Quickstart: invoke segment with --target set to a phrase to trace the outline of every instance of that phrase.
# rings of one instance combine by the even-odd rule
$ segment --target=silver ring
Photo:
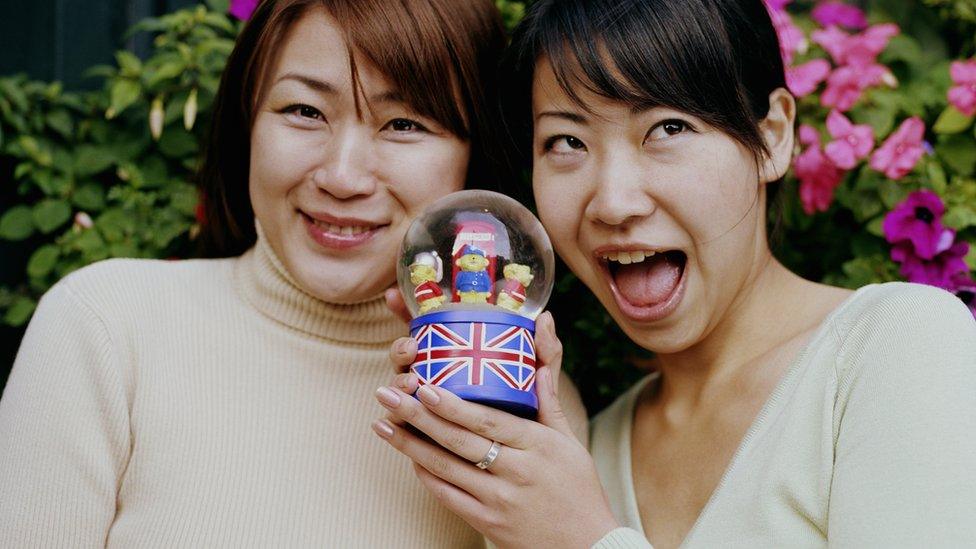
[[[492,444],[482,460],[475,464],[479,469],[486,470],[491,466],[499,454],[502,446],[498,441],[492,441]]]

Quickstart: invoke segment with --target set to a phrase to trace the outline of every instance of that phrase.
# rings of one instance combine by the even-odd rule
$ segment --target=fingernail
[[[388,421],[384,420],[376,420],[372,425],[373,430],[381,437],[385,439],[391,438],[394,432],[392,425]]]
[[[400,404],[400,399],[398,395],[387,387],[381,387],[377,389],[375,394],[378,400],[387,407],[394,408]]]
[[[398,355],[405,355],[407,352],[407,347],[408,341],[404,339],[400,339],[396,344],[396,351]]]
[[[427,404],[435,405],[439,402],[440,398],[438,394],[434,390],[428,386],[424,385],[419,388],[417,392],[417,395],[421,401]]]

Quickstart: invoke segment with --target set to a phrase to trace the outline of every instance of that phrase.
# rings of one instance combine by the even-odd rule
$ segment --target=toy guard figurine
[[[414,295],[419,307],[420,314],[424,314],[438,308],[444,303],[446,298],[438,284],[442,277],[442,262],[435,252],[424,252],[416,255],[414,261],[409,267],[411,283],[415,285]]]
[[[517,313],[522,307],[526,298],[525,292],[534,277],[529,266],[515,263],[510,263],[503,268],[504,281],[496,300],[496,304],[504,308]]]
[[[492,283],[488,275],[487,270],[489,263],[484,251],[471,245],[465,245],[455,264],[462,270],[457,275],[455,281],[455,290],[459,293],[460,303],[477,304],[487,304],[491,293]]]

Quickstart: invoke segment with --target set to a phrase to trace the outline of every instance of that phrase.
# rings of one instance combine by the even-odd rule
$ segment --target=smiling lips
[[[338,218],[325,214],[309,214],[299,211],[310,237],[317,243],[325,248],[339,250],[353,248],[364,244],[373,238],[375,234],[387,226],[372,223],[368,221],[350,218]]]

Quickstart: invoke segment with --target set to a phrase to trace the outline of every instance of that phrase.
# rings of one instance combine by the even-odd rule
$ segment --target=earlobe
[[[778,88],[769,95],[769,110],[767,116],[760,123],[760,131],[770,155],[761,162],[761,182],[766,183],[777,181],[785,175],[791,163],[794,147],[794,125],[796,114],[796,103],[792,95],[785,88]]]

